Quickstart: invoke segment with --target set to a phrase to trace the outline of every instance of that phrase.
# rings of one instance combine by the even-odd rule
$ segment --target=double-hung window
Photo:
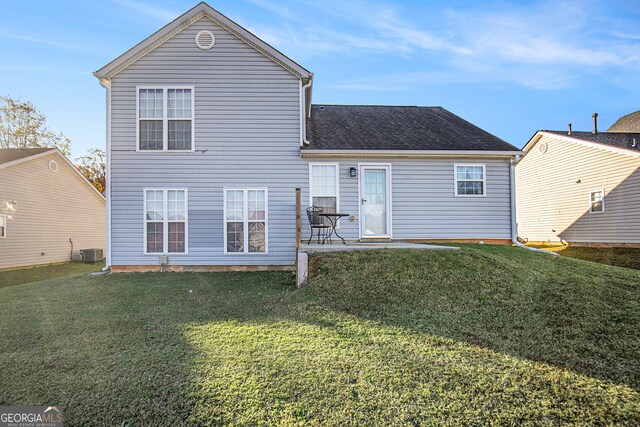
[[[310,163],[310,184],[309,182],[310,195],[309,199],[311,206],[316,206],[323,207],[325,212],[332,213],[336,213],[339,208],[339,198],[338,175],[339,167],[337,163]]]
[[[224,194],[225,204],[224,220],[225,226],[225,253],[267,253],[268,194],[266,189],[226,189]]]
[[[146,87],[138,87],[137,92],[137,144],[139,151],[193,151],[194,127],[193,119],[194,115],[194,87],[166,87],[162,88]]]
[[[590,213],[600,213],[605,212],[605,201],[604,190],[597,190],[599,191],[594,191],[590,193]]]
[[[150,254],[177,253],[187,253],[187,219],[188,213],[187,190],[183,189],[146,189],[144,195],[145,214],[144,218],[145,226],[145,253]]]
[[[454,164],[455,188],[455,196],[486,196],[486,183],[485,164]]]
[[[2,214],[0,214],[0,238],[6,238],[7,232],[7,226],[6,215]]]

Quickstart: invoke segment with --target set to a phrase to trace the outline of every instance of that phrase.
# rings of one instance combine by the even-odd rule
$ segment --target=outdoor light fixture
[[[357,175],[357,169],[354,167],[350,167],[349,169],[350,177],[356,177]]]

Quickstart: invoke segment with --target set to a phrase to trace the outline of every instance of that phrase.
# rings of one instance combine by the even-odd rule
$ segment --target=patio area
[[[305,242],[300,244],[299,251],[309,253],[329,252],[348,251],[374,250],[387,249],[404,249],[427,250],[459,250],[459,247],[428,244],[413,243],[396,241],[388,242],[348,242],[344,244],[336,242],[332,244],[328,242],[323,245],[315,242],[308,244]]]

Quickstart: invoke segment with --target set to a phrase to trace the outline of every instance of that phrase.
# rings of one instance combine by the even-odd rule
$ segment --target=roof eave
[[[539,140],[544,136],[551,138],[557,138],[574,143],[606,151],[613,152],[637,158],[640,158],[640,151],[624,148],[597,142],[589,141],[572,136],[543,131],[544,130],[538,130],[525,146],[522,151],[526,154],[539,142]]]
[[[469,158],[471,157],[493,159],[510,159],[520,155],[525,154],[521,151],[502,151],[480,150],[350,150],[328,149],[319,149],[307,148],[301,150],[301,157],[306,158],[343,158],[347,157],[351,158],[355,157],[364,158]]]

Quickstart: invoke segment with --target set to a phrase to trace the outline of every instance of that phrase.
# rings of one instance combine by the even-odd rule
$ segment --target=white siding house
[[[69,261],[80,257],[79,250],[92,248],[105,249],[105,199],[57,149],[1,149],[0,154],[0,269]]]
[[[616,132],[593,133],[589,132],[576,132],[538,131],[524,148],[526,154],[516,165],[517,211],[518,236],[533,242],[564,242],[576,245],[608,245],[619,246],[640,244],[640,157],[640,134]]]
[[[364,108],[357,106],[310,106],[313,74],[203,2],[94,73],[106,89],[107,115],[107,262],[114,271],[159,270],[161,263],[172,269],[292,268],[295,261],[295,187],[302,188],[302,207],[318,204],[350,214],[340,222],[340,231],[347,240],[374,238],[438,240],[482,240],[506,243],[512,239],[510,167],[519,150],[439,107]],[[376,135],[353,137],[361,131],[340,120],[352,120],[354,114],[362,118],[356,122],[378,121]],[[390,113],[409,123],[401,133],[390,130]],[[384,146],[380,141],[397,141]],[[363,200],[370,192],[369,205]],[[372,202],[376,196],[384,203]]]

